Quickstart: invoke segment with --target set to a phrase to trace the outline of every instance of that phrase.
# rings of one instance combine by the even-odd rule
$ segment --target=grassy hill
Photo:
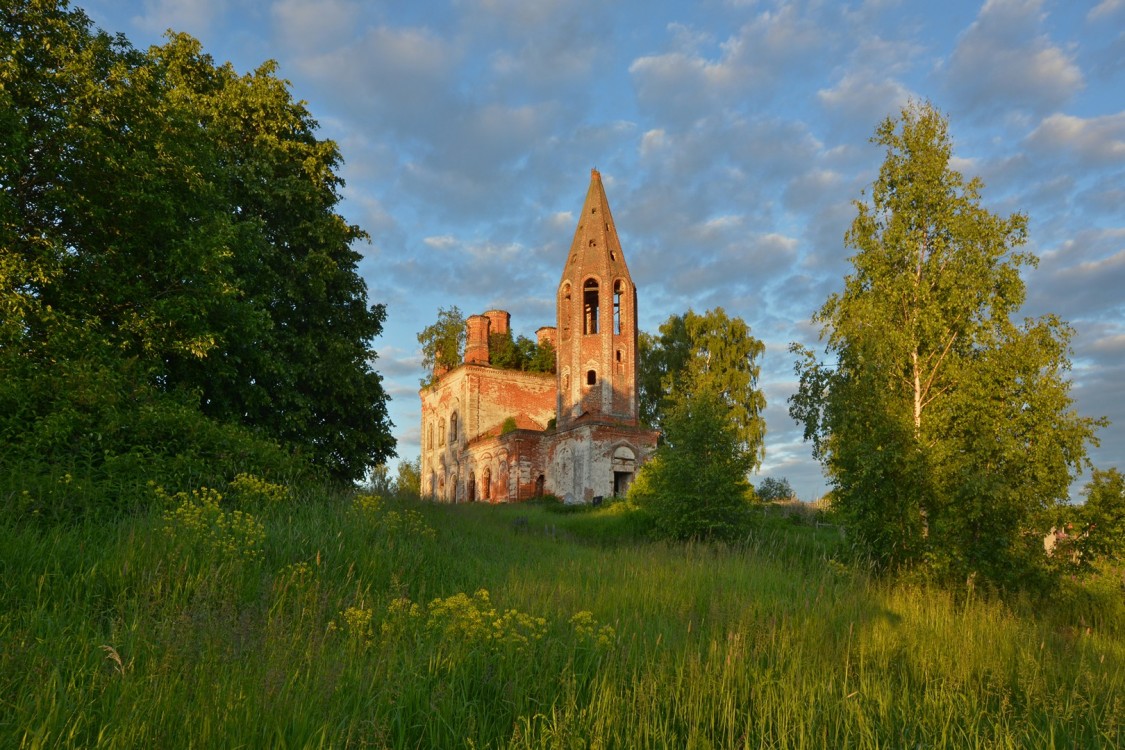
[[[957,597],[918,585],[880,583],[836,561],[840,533],[767,516],[742,547],[672,546],[647,541],[638,515],[623,504],[572,514],[541,506],[439,506],[361,496],[278,499],[270,487],[250,484],[227,491],[162,496],[151,511],[122,522],[61,526],[0,519],[0,747],[748,747],[1115,747],[1125,743],[1125,624],[1071,599],[1044,613],[982,597]]]

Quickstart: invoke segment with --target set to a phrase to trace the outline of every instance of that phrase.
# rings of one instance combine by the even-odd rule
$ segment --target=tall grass
[[[1125,632],[1114,622],[1070,621],[1065,612],[1020,612],[988,598],[957,597],[918,586],[883,584],[834,561],[835,531],[764,522],[744,544],[671,546],[643,540],[643,521],[625,506],[567,515],[542,507],[437,506],[341,496],[240,500],[238,522],[229,496],[213,507],[191,493],[163,498],[161,507],[123,522],[57,526],[0,518],[0,746],[7,747],[753,747],[1115,747],[1125,741]]]

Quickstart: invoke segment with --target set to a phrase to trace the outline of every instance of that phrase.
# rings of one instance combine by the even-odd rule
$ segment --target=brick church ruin
[[[435,373],[435,381],[420,391],[422,411],[422,494],[447,502],[515,502],[550,493],[570,502],[590,502],[599,497],[624,494],[639,467],[655,449],[658,433],[639,424],[636,393],[637,295],[622,251],[599,172],[592,170],[590,184],[556,294],[556,326],[537,330],[539,345],[551,344],[557,353],[555,373],[522,372],[490,366],[489,335],[510,333],[510,315],[502,309],[467,318],[467,341],[462,364],[448,371]]]

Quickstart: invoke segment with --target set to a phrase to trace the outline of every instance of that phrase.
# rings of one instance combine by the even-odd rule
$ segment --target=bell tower
[[[558,393],[558,428],[562,429],[584,420],[636,426],[638,416],[636,394],[636,360],[637,340],[636,291],[626,264],[599,172],[592,169],[590,183],[557,293],[557,321],[556,342]]]

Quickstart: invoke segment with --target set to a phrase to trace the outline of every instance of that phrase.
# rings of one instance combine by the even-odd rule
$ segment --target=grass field
[[[743,546],[670,546],[646,540],[636,514],[623,504],[583,513],[561,513],[546,507],[441,506],[350,497],[244,502],[238,514],[209,492],[174,497],[130,520],[61,526],[0,519],[0,747],[339,747],[748,748],[1117,747],[1125,745],[1125,623],[1065,604],[1037,616],[1027,607],[871,579],[832,557],[842,543],[838,532],[766,517]]]

